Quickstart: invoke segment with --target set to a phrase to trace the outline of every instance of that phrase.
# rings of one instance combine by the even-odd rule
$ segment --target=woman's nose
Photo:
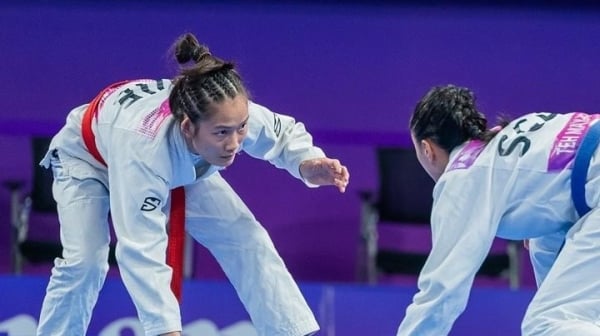
[[[231,152],[236,151],[240,147],[241,143],[243,140],[244,136],[239,134],[233,134],[233,136],[231,136],[229,140],[226,144],[226,150]]]

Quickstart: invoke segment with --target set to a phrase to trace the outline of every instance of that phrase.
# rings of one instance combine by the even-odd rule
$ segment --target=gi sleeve
[[[452,176],[442,176],[434,189],[434,203],[431,217],[432,233],[432,249],[418,279],[418,291],[408,308],[397,332],[398,336],[413,335],[411,336],[447,335],[456,319],[465,309],[474,277],[488,253],[495,236],[497,224],[493,224],[490,194],[481,185],[480,180],[470,176],[468,178],[458,177],[464,171],[456,171],[449,174],[459,178],[451,180]]]
[[[248,126],[248,132],[241,149],[253,157],[268,161],[277,167],[287,170],[290,174],[299,179],[302,179],[299,169],[300,163],[305,160],[325,157],[324,152],[319,148],[313,145],[312,137],[307,131],[302,123],[296,121],[292,117],[275,113],[265,107],[249,101],[249,112],[250,116]]]
[[[556,259],[565,240],[566,233],[564,230],[556,233],[546,235],[541,237],[535,238],[529,240],[529,255],[533,268],[537,287],[539,288],[550,270]]]

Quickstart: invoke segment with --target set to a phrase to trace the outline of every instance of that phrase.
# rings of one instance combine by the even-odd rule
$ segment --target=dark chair
[[[409,226],[415,230],[428,230],[430,235],[430,227],[429,223],[432,204],[432,194],[434,182],[419,164],[413,149],[390,147],[375,148],[378,165],[379,186],[377,192],[361,192],[361,226],[359,272],[360,280],[370,283],[376,283],[379,274],[391,274],[418,275],[428,256],[428,251],[416,251],[401,246],[385,249],[380,247],[378,243],[379,230],[382,225],[403,226]],[[506,248],[502,253],[490,252],[477,274],[493,277],[505,277],[508,281],[511,288],[518,288],[520,279],[519,262],[520,242],[506,241]]]
[[[11,207],[10,211],[11,221],[11,232],[10,236],[11,252],[11,269],[14,274],[22,274],[25,263],[37,264],[42,263],[51,263],[56,258],[61,256],[62,248],[59,238],[58,219],[56,205],[52,193],[53,174],[51,170],[40,166],[39,163],[48,149],[51,138],[43,137],[33,137],[31,141],[33,172],[30,192],[25,192],[23,187],[27,184],[23,181],[5,181],[4,185],[11,192]],[[108,257],[110,265],[116,265],[113,243]],[[44,228],[42,224],[48,225],[48,223],[54,226],[51,230]]]

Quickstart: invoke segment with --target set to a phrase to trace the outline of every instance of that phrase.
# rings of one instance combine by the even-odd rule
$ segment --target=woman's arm
[[[414,297],[399,328],[397,335],[445,335],[449,333],[454,322],[465,308],[475,275],[488,254],[495,235],[497,224],[492,216],[493,211],[491,207],[493,195],[484,190],[476,176],[457,176],[460,172],[452,172],[453,181],[443,176],[438,182],[434,190],[434,204],[431,218],[432,234],[432,250],[419,276],[418,285],[419,291]]]
[[[341,164],[338,160],[327,158],[323,150],[313,144],[312,137],[307,131],[303,124],[288,116],[275,113],[265,107],[249,101],[249,110],[250,116],[248,133],[241,149],[254,157],[268,161],[277,167],[284,169],[297,178],[301,179],[310,186],[319,185],[335,185],[343,192],[348,182],[349,176],[347,168]]]

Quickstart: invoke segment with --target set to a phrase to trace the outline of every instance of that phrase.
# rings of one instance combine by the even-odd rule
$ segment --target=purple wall
[[[192,31],[217,54],[237,61],[256,100],[281,113],[290,114],[305,122],[316,138],[318,144],[348,165],[353,179],[346,194],[340,195],[329,187],[311,190],[265,163],[243,157],[224,174],[269,231],[292,272],[299,280],[350,281],[354,279],[359,221],[358,190],[377,187],[373,146],[390,138],[406,143],[406,124],[413,105],[431,86],[450,82],[471,87],[478,93],[481,106],[492,118],[499,113],[518,114],[531,111],[596,111],[600,101],[595,89],[600,86],[600,44],[600,23],[596,12],[498,8],[469,8],[433,7],[290,4],[215,4],[205,5],[117,4],[105,5],[0,5],[1,84],[0,117],[0,179],[29,179],[30,163],[26,136],[32,132],[52,133],[58,129],[69,109],[90,99],[102,86],[117,80],[142,77],[170,77],[173,73],[164,56],[174,38],[185,31]],[[222,274],[200,247],[197,278],[222,278]],[[0,216],[7,227],[8,195],[0,192]],[[5,271],[8,252],[1,251],[0,269]],[[0,249],[6,249],[6,234],[0,234]]]

